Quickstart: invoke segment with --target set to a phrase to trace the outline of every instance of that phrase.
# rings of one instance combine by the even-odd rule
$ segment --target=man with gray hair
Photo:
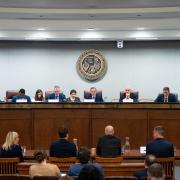
[[[158,163],[155,163],[151,165],[148,170],[148,180],[164,180],[165,178],[164,170],[163,169],[162,165]]]
[[[119,137],[114,136],[114,130],[113,126],[109,125],[105,127],[105,135],[103,137],[99,138],[97,145],[96,151],[97,155],[105,157],[116,157],[121,155],[121,142]]]
[[[58,99],[59,102],[63,102],[66,101],[66,97],[62,92],[60,87],[56,85],[54,87],[54,93],[50,94],[48,97],[48,99]]]
[[[173,157],[174,155],[174,149],[173,144],[167,141],[164,137],[164,132],[165,132],[163,127],[161,126],[156,126],[153,131],[153,139],[155,139],[151,142],[147,144],[146,149],[146,154],[152,154],[156,156],[157,157]]]

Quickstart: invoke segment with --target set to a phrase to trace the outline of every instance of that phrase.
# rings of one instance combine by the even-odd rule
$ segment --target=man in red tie
[[[157,103],[177,103],[178,101],[177,96],[175,94],[171,93],[170,94],[170,90],[169,87],[164,87],[163,89],[163,93],[158,95],[158,96],[155,101]]]

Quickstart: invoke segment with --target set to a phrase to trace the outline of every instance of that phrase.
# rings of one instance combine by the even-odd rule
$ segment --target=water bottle
[[[130,148],[129,137],[125,137],[125,139],[124,152],[126,153],[130,152]]]

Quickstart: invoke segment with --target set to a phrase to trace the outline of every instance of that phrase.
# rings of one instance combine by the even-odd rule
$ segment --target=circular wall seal
[[[77,63],[76,64],[77,69],[78,73],[82,78],[87,80],[90,81],[96,81],[102,78],[105,74],[107,70],[107,63],[105,57],[97,50],[91,49],[83,52],[78,59]]]

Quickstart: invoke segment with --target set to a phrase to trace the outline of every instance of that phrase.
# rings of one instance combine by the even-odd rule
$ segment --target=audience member
[[[50,147],[50,156],[53,157],[75,157],[77,155],[77,151],[76,146],[75,144],[68,141],[69,136],[69,132],[67,128],[59,128],[59,133],[58,131],[60,139],[56,140],[58,141],[53,142],[51,146]]]
[[[105,157],[116,157],[121,155],[121,142],[119,137],[114,136],[114,128],[110,125],[109,125],[105,127],[105,135],[103,137],[99,138],[97,145],[96,151],[97,149],[97,155]]]
[[[169,142],[166,139],[165,141],[164,134],[165,130],[164,129],[162,126],[156,126],[153,131],[153,138],[154,140],[147,144],[146,149],[146,154],[152,154],[156,156],[157,157],[173,157],[174,155],[174,149],[173,144]]]
[[[53,164],[47,163],[47,156],[46,152],[42,151],[38,151],[34,153],[34,158],[37,162],[37,164],[32,165],[29,170],[29,174],[31,177],[36,176],[60,176],[61,174],[59,168],[57,167],[58,166]]]
[[[66,101],[66,97],[62,92],[60,87],[56,85],[55,87],[54,85],[54,93],[50,94],[48,97],[48,99],[56,99],[60,102],[65,102]]]
[[[75,95],[77,94],[76,90],[72,89],[70,92],[70,97],[66,99],[66,102],[70,102],[68,103],[75,102],[80,102],[80,98]]]
[[[25,94],[25,89],[20,89],[19,91],[19,95],[17,96],[13,96],[12,101],[12,103],[17,103],[18,100],[23,100],[28,102],[26,103],[30,103],[31,101],[30,97]]]
[[[165,178],[164,170],[163,169],[162,165],[157,163],[154,163],[149,167],[148,172],[148,179],[151,180],[164,180]]]
[[[79,161],[80,162],[71,166],[70,167],[68,173],[69,176],[78,176],[83,167],[84,167],[91,164],[90,162],[90,150],[87,148],[83,147],[79,149],[77,157]],[[98,169],[102,177],[103,176],[104,176],[103,170],[101,166],[97,163],[96,163],[92,164],[92,165]]]
[[[155,164],[155,156],[153,155],[147,155],[145,158],[144,164],[145,168],[141,170],[135,171],[134,176],[138,179],[136,180],[141,180],[142,177],[147,177],[147,174],[149,166],[151,166],[154,162]]]
[[[169,87],[164,87],[163,89],[163,93],[158,95],[158,96],[155,100],[156,103],[170,103],[168,102],[173,103],[179,102],[178,101],[178,100],[176,96],[175,95],[175,94],[170,93],[170,91]]]
[[[19,136],[17,132],[8,132],[6,136],[6,139],[4,143],[0,149],[0,158],[8,158],[19,157],[20,161],[23,161],[23,153],[22,148],[19,144]]]
[[[100,172],[95,166],[91,165],[88,165],[84,167],[80,172],[79,177],[78,175],[78,180],[102,180],[104,179]]]

